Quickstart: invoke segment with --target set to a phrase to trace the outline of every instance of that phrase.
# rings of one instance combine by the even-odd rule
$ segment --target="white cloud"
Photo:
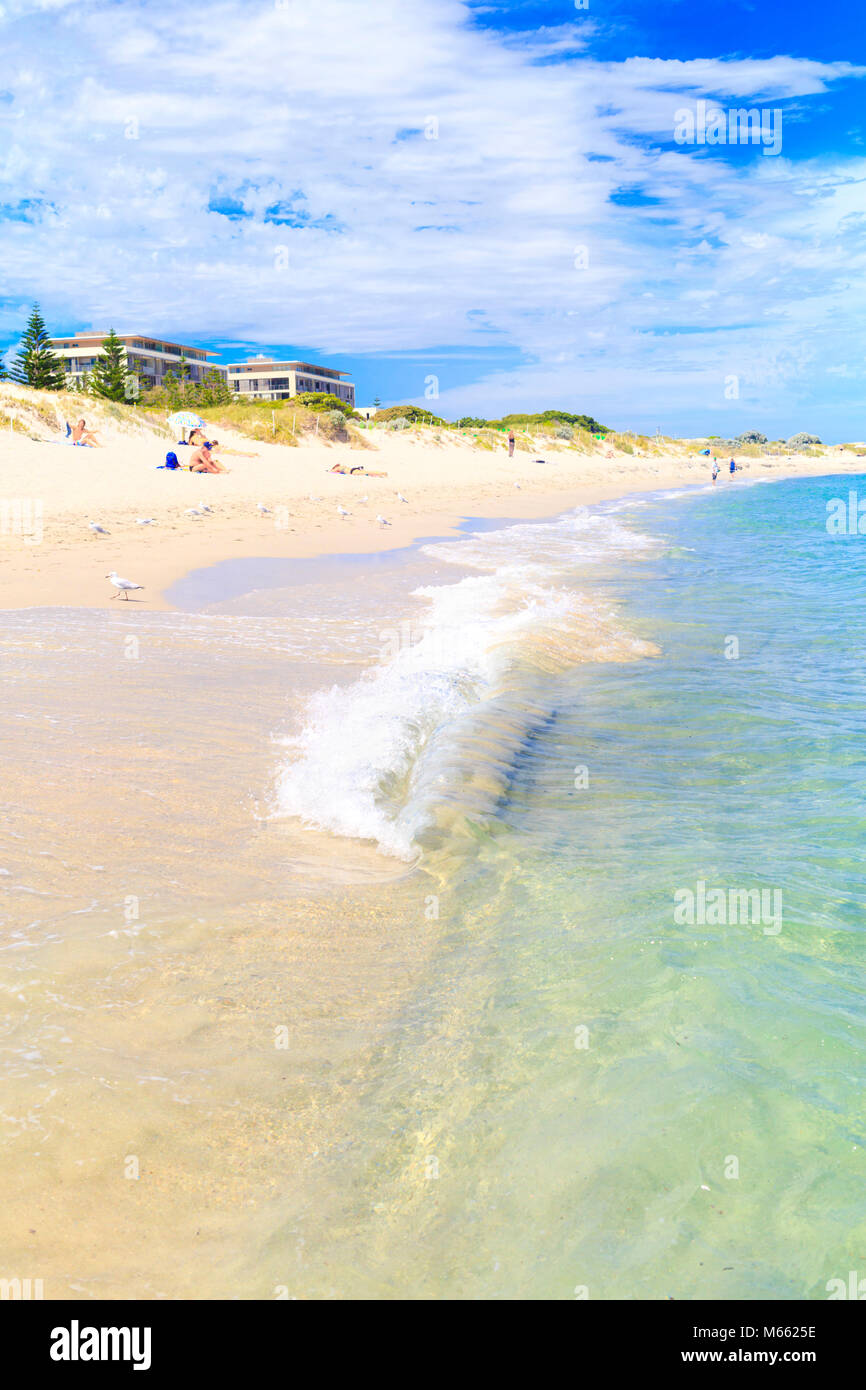
[[[13,99],[0,106],[0,202],[19,219],[0,222],[7,299],[0,326],[18,327],[22,302],[38,297],[51,321],[256,343],[311,344],[328,353],[415,351],[422,395],[424,349],[511,345],[530,365],[452,389],[443,374],[442,406],[472,411],[558,403],[617,420],[645,423],[647,411],[671,429],[691,410],[724,408],[723,377],[740,367],[743,409],[783,412],[799,402],[833,339],[832,360],[854,359],[853,336],[863,312],[861,236],[866,160],[796,162],[751,151],[735,165],[671,143],[675,109],[701,97],[756,103],[807,98],[862,70],[796,59],[595,62],[582,47],[592,33],[583,23],[509,39],[471,26],[460,0],[268,3],[221,0],[206,7],[7,0],[3,88]],[[659,205],[618,206],[609,197],[624,186],[648,193]]]

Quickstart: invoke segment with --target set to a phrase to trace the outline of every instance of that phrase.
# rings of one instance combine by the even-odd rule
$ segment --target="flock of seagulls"
[[[114,599],[121,594],[128,602],[129,592],[144,589],[143,585],[120,576],[113,570],[105,576],[115,588],[115,593],[110,596]],[[186,508],[185,514],[192,517],[199,517],[213,514],[213,508],[201,501],[197,507]],[[88,527],[95,535],[110,536],[111,532],[93,520],[88,520]],[[158,524],[154,517],[137,517],[134,522],[138,526],[149,526]],[[257,511],[264,516],[272,515],[272,510],[261,501],[257,503]],[[381,514],[376,514],[376,521],[382,529],[393,524]],[[337,513],[344,518],[352,516],[352,512],[338,503]],[[395,495],[401,503],[408,504],[408,500],[398,491]],[[322,501],[320,497],[310,494],[309,499],[312,502]],[[362,504],[368,502],[370,497],[366,496],[361,499]],[[520,487],[516,482],[514,487]]]
[[[376,520],[381,528],[391,526],[393,523],[380,514],[376,514]],[[348,517],[353,514],[339,503],[336,510],[341,517]],[[401,492],[397,491],[396,496],[400,502],[408,505],[408,500]],[[367,503],[370,497],[366,496],[360,499],[361,503]],[[321,499],[311,496],[310,501],[317,501]]]

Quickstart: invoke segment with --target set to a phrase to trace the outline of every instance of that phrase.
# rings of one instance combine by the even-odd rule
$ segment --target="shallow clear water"
[[[12,879],[52,897],[52,931],[16,922],[16,983],[30,1002],[8,1039],[22,1084],[55,1088],[38,1110],[38,1138],[97,1247],[106,1230],[93,1207],[111,1183],[131,1241],[160,1230],[144,1277],[120,1239],[88,1265],[66,1227],[56,1288],[100,1292],[208,1296],[552,1298],[826,1298],[825,1282],[862,1267],[866,1216],[862,1082],[866,1045],[863,993],[864,645],[859,610],[865,580],[864,539],[827,536],[825,502],[855,486],[848,477],[643,496],[563,518],[432,543],[350,580],[324,568],[214,603],[207,614],[123,618],[156,644],[146,687],[136,666],[86,713],[85,691],[122,632],[82,617],[76,682],[46,643],[54,615],[3,619],[4,641],[17,652],[18,714],[40,689],[39,717],[64,720],[61,738],[37,754],[102,779],[115,829],[133,767],[143,790],[160,793],[160,817],[135,798],[135,871],[93,831],[84,835],[63,909],[31,842]],[[104,1140],[90,1145],[88,1181],[73,1174],[84,1123],[101,1115],[96,1053],[111,1092],[110,1135],[119,1153],[154,1150],[152,1196],[117,1179]],[[101,948],[86,924],[118,911],[133,880],[153,911],[120,960],[114,936]],[[26,1051],[60,1022],[58,992],[81,1074],[77,1086]],[[128,1012],[128,1028],[75,1021],[80,1002]],[[13,1156],[32,1165],[35,1139],[18,1106]],[[71,916],[90,888],[95,851],[105,889],[83,917]],[[58,776],[51,831],[71,844]],[[166,1232],[174,1183],[190,1216]],[[271,1033],[283,1021],[292,1035],[287,1053],[275,1053]],[[19,739],[8,737],[10,765],[26,780]],[[65,669],[64,710],[56,708],[57,678]]]

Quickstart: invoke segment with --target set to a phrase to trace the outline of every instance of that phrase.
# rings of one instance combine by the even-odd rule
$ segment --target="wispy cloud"
[[[570,24],[514,36],[480,28],[460,0],[291,3],[226,0],[190,9],[149,1],[2,0],[5,100],[0,108],[0,222],[6,294],[0,322],[7,335],[20,328],[23,305],[38,296],[54,324],[128,326],[192,339],[318,345],[323,353],[409,353],[419,358],[418,395],[424,390],[423,353],[437,343],[465,350],[441,376],[442,409],[481,410],[559,403],[645,427],[690,428],[716,411],[723,423],[809,423],[828,410],[853,410],[857,380],[830,367],[859,361],[866,159],[846,156],[764,159],[756,149],[721,152],[672,142],[676,108],[700,99],[760,106],[769,103],[808,116],[808,102],[863,74],[851,65],[790,58],[596,61],[589,26]],[[522,370],[475,377],[472,354],[507,342],[522,356]]]

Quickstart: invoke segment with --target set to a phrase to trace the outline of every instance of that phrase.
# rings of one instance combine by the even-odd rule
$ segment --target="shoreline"
[[[705,458],[608,456],[555,452],[543,465],[521,453],[510,459],[465,445],[442,449],[425,440],[384,439],[366,460],[389,476],[330,474],[335,449],[318,444],[294,449],[262,443],[255,459],[231,458],[232,472],[224,477],[159,473],[152,462],[153,442],[113,441],[99,451],[63,451],[52,444],[16,439],[0,444],[0,499],[4,504],[0,537],[0,610],[48,607],[105,608],[114,601],[145,611],[177,611],[166,595],[185,575],[234,558],[292,559],[381,553],[405,548],[428,536],[451,537],[471,517],[535,520],[632,494],[709,483],[710,471]],[[838,457],[741,459],[743,479],[775,479],[863,472],[863,461],[855,454],[840,451]],[[113,570],[144,587],[126,599],[115,598],[107,574]],[[204,500],[213,511],[199,517],[187,514]],[[16,533],[12,503],[25,508]],[[89,533],[90,519],[105,527],[109,535]],[[21,477],[26,475],[31,496],[21,499]],[[155,525],[137,525],[137,516],[154,517]],[[228,442],[238,450],[250,442],[239,437]],[[724,472],[717,486],[732,486]],[[346,451],[352,461],[366,456]],[[40,498],[57,498],[49,507]]]

